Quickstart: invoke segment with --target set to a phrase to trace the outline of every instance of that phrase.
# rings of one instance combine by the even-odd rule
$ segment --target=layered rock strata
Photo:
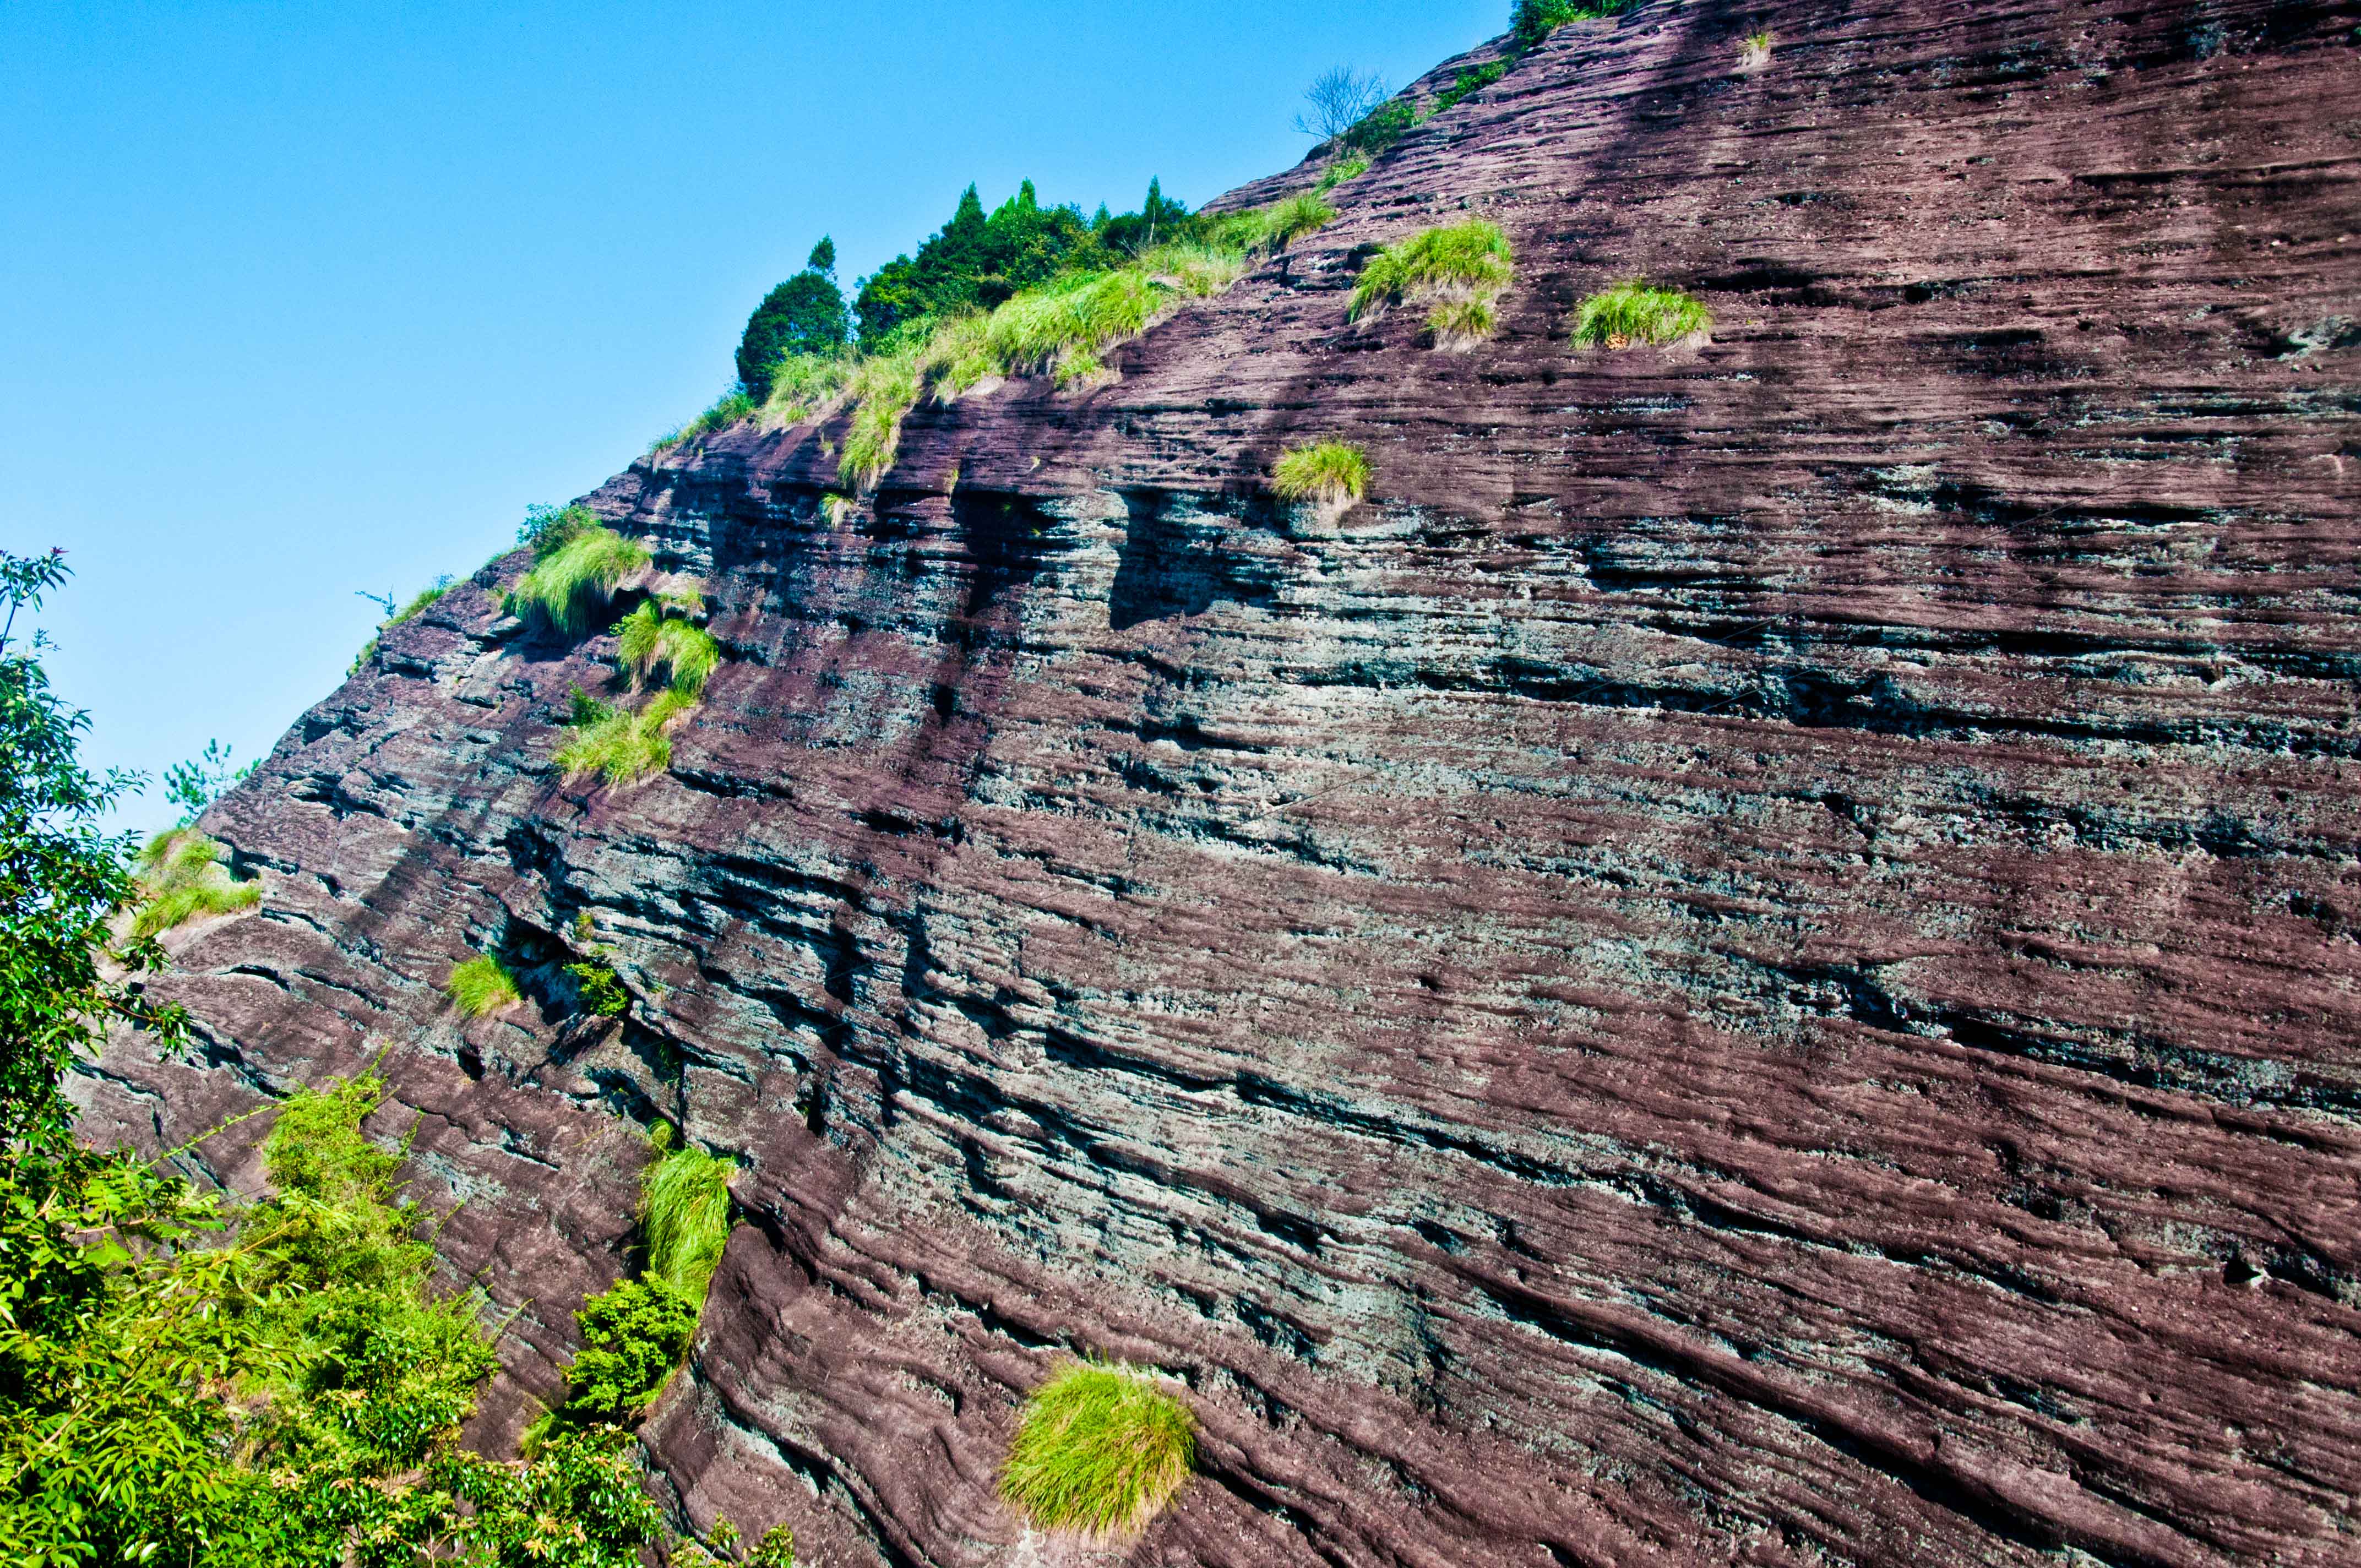
[[[560,1386],[574,1307],[619,1271],[647,1119],[740,1156],[743,1211],[691,1358],[645,1433],[683,1517],[794,1525],[807,1562],[953,1568],[1090,1557],[1012,1519],[994,1485],[1020,1396],[1071,1351],[1124,1357],[1181,1378],[1203,1425],[1203,1475],[1123,1559],[1141,1564],[2346,1563],[2361,1552],[2361,108],[2354,4],[1671,4],[1575,26],[1337,190],[1335,224],[1113,355],[1115,381],[1065,394],[1029,381],[912,412],[892,472],[850,509],[829,501],[845,412],[781,432],[743,426],[627,470],[589,502],[708,587],[727,658],[660,777],[613,789],[552,774],[569,690],[606,679],[612,639],[536,643],[499,609],[523,557],[499,560],[406,626],[205,820],[266,900],[174,938],[204,1058],[159,1065],[122,1043],[82,1086],[90,1133],[175,1146],[269,1094],[379,1058],[445,1255],[516,1317],[478,1436],[496,1443]],[[1470,213],[1501,225],[1520,258],[1494,340],[1435,353],[1411,310],[1348,323],[1348,286],[1371,247]],[[467,1024],[438,988],[471,950],[563,959],[586,913],[635,998],[620,1027],[574,1016],[561,997]],[[1575,302],[1632,275],[1691,290],[1715,313],[1710,342],[1609,354],[1569,341]],[[1263,477],[1284,445],[1329,437],[1367,446],[1375,491],[1343,514],[1275,505]],[[181,1157],[221,1179],[253,1180],[257,1121]],[[1741,34],[1773,30],[1769,63],[1738,70]],[[1229,197],[1235,205],[1303,187],[1310,167]]]

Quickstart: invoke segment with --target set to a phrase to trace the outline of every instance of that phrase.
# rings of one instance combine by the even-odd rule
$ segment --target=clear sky
[[[10,492],[0,543],[18,553],[63,544],[78,575],[46,616],[55,685],[93,717],[87,761],[158,772],[218,736],[251,760],[335,685],[379,615],[356,590],[408,595],[443,572],[467,573],[511,540],[526,506],[589,490],[722,389],[746,313],[828,232],[847,283],[938,227],[971,181],[990,206],[1030,176],[1044,201],[1136,208],[1150,176],[1191,204],[1300,159],[1309,143],[1290,127],[1305,83],[1344,63],[1403,82],[1505,27],[1510,0],[1042,0],[967,4],[362,4],[8,0],[0,6],[0,437]],[[123,824],[146,829],[170,820],[159,788]]]

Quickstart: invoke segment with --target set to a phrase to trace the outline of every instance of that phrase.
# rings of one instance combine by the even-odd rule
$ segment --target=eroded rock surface
[[[744,1209],[692,1359],[647,1432],[687,1515],[794,1524],[807,1562],[969,1567],[1087,1557],[1025,1532],[993,1487],[1019,1396],[1069,1350],[1125,1356],[1185,1378],[1205,1427],[1205,1475],[1128,1555],[1137,1564],[2347,1563],[2361,1556],[2361,59],[2351,3],[1649,5],[1619,22],[1580,24],[1338,191],[1335,225],[1113,356],[1120,380],[1075,395],[1025,382],[914,413],[882,492],[841,516],[824,505],[844,416],[779,433],[740,428],[621,475],[592,504],[710,587],[728,657],[664,775],[628,789],[563,785],[548,770],[570,686],[598,686],[612,641],[536,646],[500,614],[508,557],[402,628],[205,822],[268,886],[264,908],[175,938],[207,1059],[161,1066],[120,1047],[84,1085],[91,1131],[175,1145],[267,1094],[384,1056],[394,1102],[451,1268],[520,1311],[480,1436],[495,1442],[558,1387],[575,1305],[617,1272],[649,1113],[741,1157]],[[1499,222],[1521,258],[1498,339],[1464,356],[1426,348],[1412,311],[1348,324],[1347,290],[1366,248],[1468,212]],[[454,961],[501,941],[557,960],[586,911],[636,997],[629,1025],[605,1033],[554,1004],[463,1025],[438,992]],[[1630,275],[1694,290],[1716,313],[1710,344],[1609,355],[1568,341],[1574,302]],[[1332,435],[1368,446],[1376,494],[1340,518],[1274,507],[1259,477],[1285,444]],[[183,1157],[250,1178],[256,1122]],[[1776,31],[1767,67],[1737,71],[1740,34]]]

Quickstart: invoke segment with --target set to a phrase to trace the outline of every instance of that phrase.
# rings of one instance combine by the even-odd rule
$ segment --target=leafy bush
[[[750,317],[735,356],[738,378],[752,400],[766,401],[772,390],[774,373],[783,358],[826,358],[833,356],[848,341],[850,325],[845,300],[833,277],[835,253],[832,242],[824,236],[813,250],[803,271],[774,287]]]
[[[445,993],[464,1015],[469,1018],[481,1017],[522,1002],[522,993],[513,973],[495,956],[478,955],[456,965],[445,985]]]
[[[1479,91],[1499,82],[1506,74],[1507,63],[1499,60],[1461,71],[1451,86],[1437,96],[1432,113],[1438,114],[1446,112]]]
[[[517,542],[532,548],[537,560],[547,557],[581,534],[603,526],[598,515],[583,503],[576,502],[562,508],[546,505],[530,505]]]
[[[576,1318],[583,1342],[568,1370],[568,1398],[561,1416],[567,1421],[631,1424],[661,1394],[694,1336],[698,1316],[697,1303],[664,1277],[622,1279],[605,1292],[590,1297]]]
[[[636,713],[596,701],[577,690],[574,695],[574,710],[567,725],[573,735],[555,753],[554,763],[569,781],[598,773],[612,786],[626,784],[670,767],[672,744],[665,731],[671,721],[696,707],[696,697],[666,686]]]
[[[1372,159],[1397,144],[1416,124],[1419,117],[1414,104],[1407,99],[1395,99],[1378,106],[1344,134],[1339,144],[1350,152]]]
[[[580,637],[594,624],[593,617],[608,601],[624,579],[649,564],[648,551],[602,525],[577,530],[539,558],[507,595],[506,607],[510,613],[531,620],[567,638]]]
[[[650,1273],[667,1281],[693,1302],[702,1302],[706,1286],[724,1250],[731,1228],[732,1202],[728,1186],[736,1161],[712,1155],[690,1144],[666,1153],[643,1171],[640,1216]]]
[[[1044,1383],[1029,1398],[1001,1479],[1003,1496],[1043,1529],[1071,1530],[1102,1541],[1137,1534],[1179,1491],[1195,1464],[1195,1421],[1189,1408],[1137,1370],[1084,1362]]]
[[[1680,291],[1652,287],[1633,279],[1587,297],[1576,309],[1573,334],[1576,341],[1616,350],[1638,344],[1662,345],[1711,330],[1711,314],[1700,302]]]
[[[1318,197],[1323,197],[1340,184],[1354,179],[1366,172],[1371,164],[1367,157],[1352,153],[1331,163],[1323,172],[1312,193]]]
[[[263,890],[258,880],[237,882],[222,861],[221,845],[203,835],[183,827],[157,835],[140,852],[140,903],[130,927],[134,938],[154,938],[199,916],[227,914],[252,908],[259,903]]]
[[[566,965],[565,971],[572,979],[585,1012],[599,1017],[620,1017],[628,1008],[630,996],[609,959],[608,948],[596,948],[589,959]]]
[[[1480,218],[1455,225],[1432,227],[1379,252],[1363,268],[1348,313],[1354,318],[1412,299],[1480,299],[1488,303],[1514,279],[1513,253],[1499,227]]]
[[[1569,22],[1614,16],[1632,8],[1639,0],[1518,0],[1512,12],[1510,32],[1511,47],[1521,53],[1540,46],[1556,27]]]
[[[1366,494],[1372,471],[1365,452],[1357,445],[1333,441],[1299,446],[1284,453],[1275,465],[1272,489],[1282,498],[1290,500],[1314,500],[1330,503],[1358,499]]]

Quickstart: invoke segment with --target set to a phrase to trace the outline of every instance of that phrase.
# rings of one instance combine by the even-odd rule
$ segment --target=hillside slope
[[[205,823],[267,886],[262,908],[174,938],[206,1061],[161,1066],[122,1048],[82,1085],[90,1132],[177,1143],[254,1099],[388,1053],[394,1105],[451,1269],[522,1310],[483,1424],[495,1440],[559,1387],[575,1305],[618,1271],[647,1114],[740,1156],[743,1208],[693,1356],[646,1431],[685,1510],[794,1524],[807,1563],[961,1567],[1086,1557],[1026,1533],[994,1491],[1019,1397],[1071,1349],[1156,1365],[1190,1385],[1205,1473],[1126,1559],[1167,1564],[2345,1563],[2361,1529],[2361,5],[1803,0],[1741,6],[1658,4],[1576,26],[1335,192],[1336,223],[1112,356],[1121,379],[1077,394],[1029,380],[912,412],[892,472],[851,510],[825,507],[846,415],[777,432],[741,426],[620,474],[590,504],[708,587],[727,658],[661,776],[613,790],[553,775],[569,689],[599,682],[613,642],[535,643],[499,607],[526,558],[499,561],[403,627]],[[1502,225],[1520,256],[1497,339],[1462,355],[1425,347],[1411,313],[1348,323],[1348,288],[1369,247],[1471,213]],[[620,1027],[532,1009],[463,1025],[438,990],[454,962],[498,944],[558,955],[585,911],[635,996]],[[1573,345],[1566,315],[1590,290],[1638,274],[1695,291],[1718,319],[1709,344],[1611,353]],[[1340,516],[1275,505],[1263,480],[1283,445],[1335,435],[1369,449],[1373,496]],[[199,1147],[209,1172],[251,1179],[250,1127]],[[1768,66],[1735,71],[1739,35],[1774,28]],[[1301,189],[1309,167],[1228,199]]]

